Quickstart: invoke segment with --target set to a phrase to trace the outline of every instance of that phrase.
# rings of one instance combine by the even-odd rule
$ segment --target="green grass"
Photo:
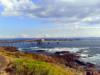
[[[44,62],[33,60],[19,59],[18,59],[14,62],[13,63],[13,64],[15,68],[16,72],[15,70],[16,75],[76,75],[70,70],[66,70],[63,68],[53,64],[51,64]]]
[[[8,59],[10,63],[9,67],[8,65],[6,71],[10,73],[10,75],[83,75],[81,74],[83,73],[78,70],[70,68],[66,66],[65,69],[63,65],[60,65],[56,64],[53,59],[50,59],[49,57],[42,55],[31,54],[27,54],[20,52],[10,52],[1,47],[0,50],[0,54],[6,56],[7,60]],[[51,63],[50,64],[51,60],[55,63],[52,64]],[[47,63],[47,59],[49,62],[49,63]]]

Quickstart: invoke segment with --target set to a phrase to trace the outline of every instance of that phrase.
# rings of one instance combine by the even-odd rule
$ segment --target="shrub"
[[[75,75],[75,73],[73,72],[69,69],[70,70],[66,69],[66,70],[63,68],[53,64],[51,64],[44,62],[33,60],[19,59],[16,60],[16,61],[12,63],[13,65],[13,67],[15,71],[15,75]]]

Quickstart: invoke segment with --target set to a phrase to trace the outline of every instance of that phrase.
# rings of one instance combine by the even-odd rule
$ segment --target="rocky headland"
[[[2,65],[6,64],[4,65],[6,66],[1,66],[1,68],[4,68],[0,71],[0,75],[85,75],[85,74],[87,70],[95,72],[98,75],[99,75],[99,72],[95,70],[95,65],[90,63],[85,63],[79,60],[80,56],[74,53],[71,53],[67,51],[57,52],[53,53],[55,54],[50,54],[48,55],[44,53],[40,53],[38,54],[34,53],[30,53],[22,52],[18,51],[17,48],[13,47],[0,47],[0,53],[1,57],[0,61]],[[2,63],[2,61],[3,59],[5,61],[3,61],[4,63]]]

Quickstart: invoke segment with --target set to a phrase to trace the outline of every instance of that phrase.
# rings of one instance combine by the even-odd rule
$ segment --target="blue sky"
[[[79,0],[0,0],[0,38],[8,38],[25,37],[100,37],[100,0]]]

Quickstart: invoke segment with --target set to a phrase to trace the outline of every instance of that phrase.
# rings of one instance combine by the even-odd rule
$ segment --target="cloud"
[[[36,7],[36,5],[30,0],[0,0],[0,4],[2,5],[4,9],[1,14],[4,15],[9,16],[13,16],[26,15],[31,13],[27,13],[35,9]],[[28,14],[25,14],[26,13]]]
[[[82,20],[86,20],[87,17],[88,19],[88,21],[90,20],[89,17],[89,16],[91,17],[95,15],[95,17],[94,18],[98,16],[99,14],[100,10],[99,6],[100,8],[100,1],[98,0],[85,0],[87,1],[83,0],[36,0],[38,1],[32,0],[34,1],[30,0],[0,0],[0,2],[4,9],[4,11],[2,11],[2,15],[4,15],[9,16],[7,15],[14,16],[26,16],[39,18],[46,19],[51,22],[51,21],[57,23],[55,22],[62,23],[67,23],[65,24],[80,22],[88,23],[90,22],[85,21]],[[96,24],[96,22],[98,23],[98,21],[93,22],[92,21],[93,21],[92,19],[90,25],[91,23]],[[96,14],[97,12],[98,14]]]
[[[0,0],[0,4],[1,4],[4,10],[0,13],[3,15],[8,16],[27,16],[29,17],[41,19],[48,22],[59,24],[66,24],[66,25],[70,24],[77,25],[75,24],[85,25],[83,24],[93,25],[100,24],[99,19],[100,21],[100,18],[96,18],[100,16],[100,0]]]

